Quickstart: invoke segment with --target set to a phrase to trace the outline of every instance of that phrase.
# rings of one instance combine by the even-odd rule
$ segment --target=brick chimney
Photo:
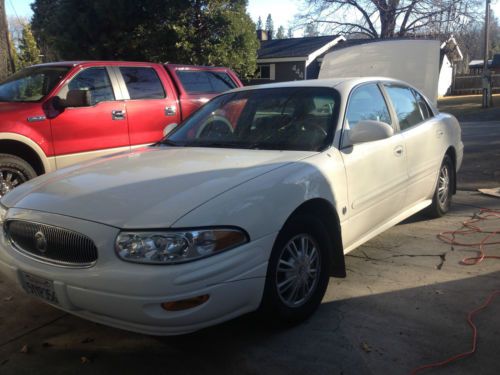
[[[269,36],[268,31],[266,30],[259,29],[255,32],[257,33],[257,37],[259,41],[266,41],[272,39]]]

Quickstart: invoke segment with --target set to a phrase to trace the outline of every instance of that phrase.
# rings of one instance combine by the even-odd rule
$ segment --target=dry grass
[[[443,97],[438,99],[438,106],[440,111],[450,113],[456,116],[460,121],[491,121],[500,120],[500,94],[495,94],[493,97],[493,107],[482,109],[482,95],[473,95],[455,96]]]

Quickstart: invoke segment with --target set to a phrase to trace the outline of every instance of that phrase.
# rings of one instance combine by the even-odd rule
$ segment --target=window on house
[[[263,79],[274,80],[275,78],[275,65],[273,64],[261,64],[263,65],[258,65],[255,78],[259,79]]]

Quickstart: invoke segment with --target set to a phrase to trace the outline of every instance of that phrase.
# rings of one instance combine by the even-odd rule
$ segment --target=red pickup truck
[[[88,61],[84,62],[64,62],[36,65],[23,70],[0,82],[0,198],[16,186],[34,177],[72,164],[107,154],[126,150],[158,141],[169,124],[179,123],[200,106],[219,93],[242,85],[235,73],[226,68],[131,62]]]

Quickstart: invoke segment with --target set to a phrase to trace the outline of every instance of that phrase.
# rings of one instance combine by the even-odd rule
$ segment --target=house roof
[[[329,36],[307,37],[300,38],[278,39],[263,41],[261,41],[261,45],[258,51],[258,59],[280,58],[301,57],[307,57],[313,53],[339,37],[338,35],[331,35]]]

